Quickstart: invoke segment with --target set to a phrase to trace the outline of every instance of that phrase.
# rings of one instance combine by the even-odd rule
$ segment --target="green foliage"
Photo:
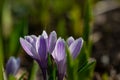
[[[39,68],[37,63],[34,61],[33,64],[32,69],[30,73],[29,78],[28,80],[36,80],[36,74],[38,70],[38,68]]]
[[[56,72],[57,67],[56,69],[56,63],[55,65],[52,59],[52,57],[49,53],[48,55],[48,70],[47,68],[48,72],[48,80],[56,80],[56,77],[57,73],[56,75],[57,70]]]
[[[17,55],[16,52],[17,54],[20,46],[19,43],[19,38],[24,35],[27,34],[27,20],[26,19],[22,19],[16,23],[14,28],[12,32],[11,33],[9,41],[9,56],[8,57],[12,55]]]
[[[15,80],[17,79],[13,76],[15,75],[9,75],[9,76],[8,80]]]
[[[0,60],[1,58],[0,63],[0,76],[2,79],[2,68],[3,66],[2,67],[4,60],[3,50],[3,46],[2,42],[3,44],[2,40],[2,36],[0,31]]]
[[[85,53],[83,53],[83,48],[82,51],[79,56],[76,60],[73,60],[71,56],[70,57],[70,53],[68,49],[67,50],[67,80],[74,80],[72,79],[76,80],[80,80],[78,79],[85,80],[92,80],[93,73],[96,62],[96,60],[87,58]]]
[[[70,80],[75,80],[75,79],[74,76],[75,78],[74,73],[74,63],[72,59],[72,55],[71,57],[70,52],[67,46],[66,50],[67,54],[67,79]]]
[[[93,72],[96,62],[94,59],[89,59],[88,61],[84,63],[80,69],[78,69],[79,78],[81,78],[83,80],[92,80]],[[87,76],[86,77],[86,75],[87,75]]]
[[[85,3],[85,8],[84,12],[85,10],[84,15],[84,23],[83,34],[83,38],[86,42],[88,45],[89,41],[89,37],[90,33],[91,29],[90,31],[91,27],[90,29],[91,16],[92,18],[91,11],[91,2],[90,4],[91,0],[86,0]]]

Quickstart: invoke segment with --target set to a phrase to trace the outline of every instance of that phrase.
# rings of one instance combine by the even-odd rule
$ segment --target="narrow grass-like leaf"
[[[48,80],[56,80],[56,71],[57,73],[56,69],[56,65],[53,63],[52,58],[50,54],[48,54]]]
[[[93,59],[89,59],[84,65],[81,69],[78,69],[78,75],[79,73],[78,77],[80,77],[77,79],[88,80],[92,80],[94,68],[96,63],[97,62]]]
[[[11,75],[10,74],[8,80],[16,80],[15,76]]]
[[[82,68],[82,65],[83,67],[89,58],[86,53],[86,48],[85,41],[84,43],[79,56],[78,57],[79,61],[78,65],[79,69]]]
[[[73,63],[72,56],[71,57],[70,52],[67,46],[66,45],[67,58],[67,80],[75,80],[74,77],[74,72],[72,71],[74,71],[73,67]]]
[[[0,78],[3,80],[3,75],[2,68],[4,64],[3,61],[4,63],[4,55],[3,48],[3,44],[2,39],[3,41],[2,30],[2,22],[1,24],[2,20],[1,22],[2,14],[3,4],[4,0],[0,0]]]
[[[2,29],[0,25],[0,78],[3,78],[2,68],[4,64],[4,55],[3,48],[3,44],[2,39],[3,41],[2,33]]]
[[[90,69],[90,68],[95,66],[96,62],[96,60],[94,59],[89,59],[83,66],[82,68],[77,71],[81,73],[82,73],[82,72],[87,70]]]
[[[37,63],[34,61],[33,60],[33,64],[32,71],[31,72],[28,80],[36,80],[36,75],[39,67]]]
[[[90,0],[86,0],[85,2],[85,6],[84,19],[84,23],[83,34],[83,38],[86,42],[88,45],[89,39],[90,34],[89,36],[90,33],[90,28],[91,14],[91,5]]]
[[[2,66],[4,61],[4,55],[3,55],[4,53],[3,52],[2,36],[1,36],[1,32],[0,32],[0,78],[4,77],[2,75],[3,73],[2,73]],[[1,30],[0,30],[1,31]]]
[[[4,68],[3,67],[1,64],[2,67],[0,67],[0,70],[2,74],[0,74],[2,80],[7,80],[7,79]]]

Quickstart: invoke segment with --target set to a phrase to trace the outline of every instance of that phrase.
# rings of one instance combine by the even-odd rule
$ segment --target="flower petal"
[[[42,35],[46,41],[47,45],[47,52],[49,49],[48,38],[48,36],[45,30],[43,30]]]
[[[73,55],[72,56],[74,60],[78,55],[79,54],[83,44],[83,40],[84,39],[80,38],[76,40],[70,45],[69,50],[71,51],[69,52]]]
[[[56,43],[55,48],[52,54],[53,58],[58,62],[62,60],[66,57],[65,48],[65,41],[63,39],[59,38]]]
[[[47,57],[47,45],[46,41],[43,36],[39,36],[36,43],[36,50],[39,55],[40,59],[41,60],[45,60]]]
[[[42,34],[42,37],[43,35],[45,39],[49,37],[48,36],[45,30],[44,30]]]
[[[56,43],[54,51],[53,50],[52,55],[57,65],[58,73],[58,80],[63,80],[64,74],[65,76],[66,68],[66,59],[65,46],[65,41],[63,39],[59,38]]]
[[[20,59],[19,58],[15,59],[14,57],[10,57],[10,58],[7,63],[6,66],[6,73],[8,77],[10,74],[15,75],[17,73],[18,69],[20,66]]]
[[[33,57],[34,49],[30,43],[22,38],[20,38],[20,41],[21,45],[26,52],[29,56]]]
[[[69,46],[74,42],[74,38],[72,36],[68,38],[67,41],[68,46]]]
[[[54,50],[57,39],[57,35],[55,31],[54,31],[50,33],[49,38],[49,53],[52,53],[53,49]]]
[[[30,35],[32,36],[25,36],[25,40],[27,40],[35,49],[36,44],[35,44],[37,40],[37,37],[34,35]]]

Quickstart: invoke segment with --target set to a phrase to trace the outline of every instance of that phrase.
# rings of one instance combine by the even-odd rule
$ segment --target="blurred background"
[[[23,69],[28,70],[30,69],[32,64],[31,64],[27,61],[32,61],[32,59],[25,53],[21,47],[19,42],[19,38],[24,36],[33,34],[36,35],[40,35],[44,29],[48,34],[52,31],[55,30],[58,36],[67,39],[67,37],[72,36],[76,38],[81,37],[83,37],[86,44],[91,44],[91,49],[88,53],[90,57],[95,58],[97,62],[95,67],[94,76],[93,80],[120,80],[120,1],[118,0],[0,0],[0,61],[1,59],[0,64],[1,63],[5,64],[9,57],[12,56],[20,57],[22,61],[21,66],[21,68],[25,68]]]

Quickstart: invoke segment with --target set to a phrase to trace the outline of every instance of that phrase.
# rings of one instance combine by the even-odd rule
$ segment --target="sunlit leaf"
[[[82,68],[77,71],[81,73],[82,73],[82,72],[87,70],[90,69],[90,68],[95,66],[96,60],[92,59],[89,59],[88,61],[83,64]]]
[[[73,60],[71,54],[70,56],[70,52],[68,48],[69,47],[66,47],[67,57],[67,79],[70,80],[75,80],[74,77],[74,71],[73,73],[74,69],[72,68],[74,68],[73,64]]]
[[[28,80],[36,80],[36,74],[39,68],[38,64],[34,61],[33,63],[32,70],[31,72]]]
[[[8,80],[16,80],[15,76],[11,75],[10,74]]]
[[[92,59],[90,59],[85,63],[84,64],[81,68],[78,69],[78,73],[79,75],[77,76],[83,80],[92,80],[94,68],[95,68],[96,60]]]

